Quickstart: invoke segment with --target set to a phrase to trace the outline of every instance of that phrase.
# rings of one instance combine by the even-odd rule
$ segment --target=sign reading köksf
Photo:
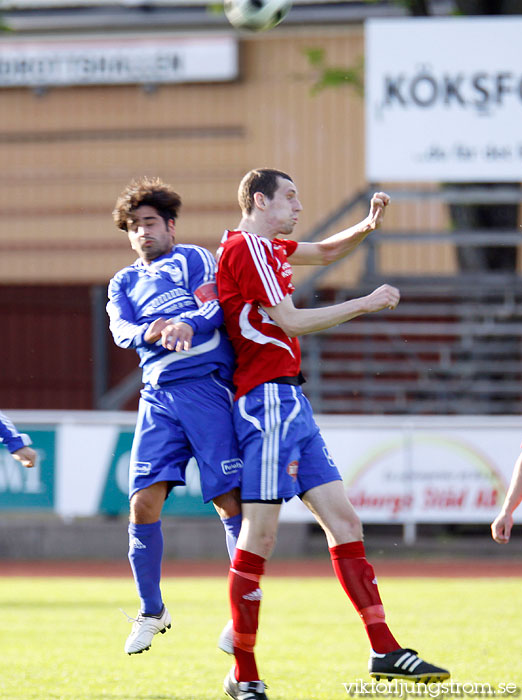
[[[368,21],[365,28],[366,42],[366,174],[369,181],[412,181],[481,182],[522,180],[522,16],[504,17],[442,18],[417,18]]]

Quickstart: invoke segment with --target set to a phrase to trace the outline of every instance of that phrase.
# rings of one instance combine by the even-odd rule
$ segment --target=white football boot
[[[161,613],[156,616],[143,615],[140,611],[133,623],[132,630],[126,641],[124,649],[127,654],[134,654],[141,653],[149,649],[154,635],[160,632],[164,634],[166,630],[171,628],[171,616],[164,605]]]
[[[221,633],[218,642],[218,648],[228,654],[234,654],[233,631],[233,622],[231,618],[226,624]]]
[[[263,681],[259,680],[247,682],[238,682],[235,677],[235,667],[232,668],[224,680],[224,688],[225,694],[234,700],[269,700],[265,692],[266,686]]]

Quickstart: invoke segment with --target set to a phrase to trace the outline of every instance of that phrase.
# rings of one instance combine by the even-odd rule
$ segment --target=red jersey
[[[293,291],[291,266],[287,259],[295,250],[298,244],[294,241],[279,239],[270,240],[258,235],[241,231],[226,231],[222,239],[218,257],[217,280],[219,300],[224,313],[225,325],[235,351],[237,360],[234,382],[237,388],[236,400],[256,386],[282,376],[297,376],[300,370],[301,354],[298,338],[289,338],[261,307],[274,307]]]

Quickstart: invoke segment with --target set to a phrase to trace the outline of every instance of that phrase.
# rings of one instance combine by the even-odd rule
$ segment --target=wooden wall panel
[[[91,304],[89,287],[71,286],[66,288],[47,286],[43,288],[36,286],[12,287],[0,285],[0,312],[2,320],[2,366],[9,369],[3,372],[1,385],[2,405],[8,408],[88,409],[92,407],[92,339]]]
[[[111,213],[116,197],[128,181],[143,174],[158,175],[178,188],[184,202],[178,226],[178,239],[215,248],[225,227],[236,225],[239,215],[236,201],[237,185],[243,173],[255,166],[270,166],[286,170],[295,177],[304,207],[296,234],[299,239],[348,197],[365,186],[363,100],[350,86],[310,93],[317,76],[304,55],[309,48],[323,49],[329,66],[348,66],[360,61],[364,51],[362,27],[342,26],[335,28],[291,28],[240,39],[241,77],[236,83],[162,86],[150,93],[138,86],[94,87],[54,89],[40,97],[29,90],[3,90],[0,132],[0,279],[22,283],[75,281],[105,283],[117,269],[133,258],[126,241],[112,224]],[[453,246],[417,245],[386,245],[380,259],[385,272],[449,273],[456,270]],[[438,204],[392,204],[386,230],[439,230],[447,225],[446,210]],[[361,273],[362,255],[331,272],[326,281],[336,284],[356,283]],[[338,227],[348,226],[366,213],[362,207]]]

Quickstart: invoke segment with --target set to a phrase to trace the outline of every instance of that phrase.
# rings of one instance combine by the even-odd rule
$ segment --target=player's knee
[[[157,507],[145,498],[140,498],[140,494],[135,494],[130,503],[130,521],[135,524],[149,524],[158,520],[159,516],[157,512]]]
[[[264,558],[269,558],[273,551],[276,543],[277,537],[275,532],[270,531],[266,531],[261,534],[260,543]]]
[[[244,539],[241,541],[241,534],[238,543],[238,548],[253,552],[267,560],[271,555],[276,543],[276,535],[274,532],[266,530],[258,530],[254,531],[247,526],[244,535]]]
[[[213,499],[214,506],[220,518],[230,518],[238,515],[241,511],[241,507],[240,492],[238,488],[236,488]]]
[[[358,541],[363,539],[363,530],[361,521],[355,512],[344,514],[340,521],[332,527],[334,539],[338,542],[353,541]]]
[[[359,524],[359,527],[354,530],[354,532],[353,537],[358,541],[363,541],[364,537],[364,534],[362,524]]]
[[[352,537],[356,540],[363,540],[363,528],[362,523],[359,517],[355,513],[350,516],[348,520],[348,526],[351,530]]]

